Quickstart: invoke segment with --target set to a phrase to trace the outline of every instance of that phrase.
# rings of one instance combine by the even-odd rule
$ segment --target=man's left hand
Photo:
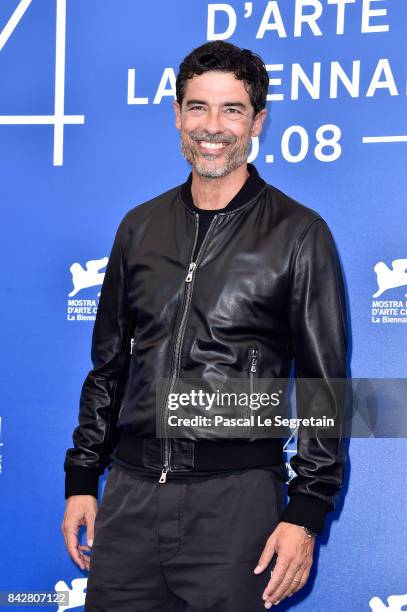
[[[254,572],[258,574],[266,569],[275,553],[278,555],[274,570],[272,572],[272,576],[263,593],[263,599],[267,609],[279,603],[283,599],[292,595],[306,584],[312,566],[315,537],[308,537],[302,526],[281,521],[269,537]]]

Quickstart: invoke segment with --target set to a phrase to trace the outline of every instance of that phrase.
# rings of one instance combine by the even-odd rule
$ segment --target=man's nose
[[[213,135],[223,131],[223,126],[221,114],[218,111],[212,110],[206,115],[205,126],[206,130],[209,134]]]

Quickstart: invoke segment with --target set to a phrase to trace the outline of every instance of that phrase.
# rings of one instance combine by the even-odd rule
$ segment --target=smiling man
[[[128,211],[116,232],[101,292],[92,340],[93,369],[87,375],[80,398],[79,422],[65,460],[67,506],[61,527],[69,553],[82,569],[89,569],[85,611],[174,611],[251,612],[274,606],[306,585],[312,564],[315,537],[323,531],[326,514],[333,508],[342,483],[345,460],[342,439],[299,436],[297,451],[290,463],[296,475],[288,484],[288,505],[284,505],[284,484],[287,478],[281,436],[256,437],[252,430],[226,439],[198,429],[181,438],[167,433],[168,403],[158,400],[156,381],[168,380],[164,397],[168,399],[181,379],[200,380],[213,390],[226,379],[241,379],[252,391],[263,379],[288,378],[294,362],[295,377],[323,380],[327,413],[340,419],[343,403],[331,379],[346,378],[347,326],[344,286],[336,249],[329,228],[321,216],[264,181],[248,159],[252,138],[260,135],[266,116],[266,101],[269,79],[260,56],[220,40],[195,48],[180,64],[174,106],[182,153],[192,168],[185,182]],[[110,470],[99,510],[97,505],[98,481],[107,466]],[[303,398],[308,417],[317,409],[312,394]],[[88,545],[78,545],[79,525],[85,525]]]
[[[251,147],[251,137],[259,134],[266,112],[263,108],[253,119],[253,110],[248,93],[242,90],[242,83],[237,80],[233,73],[211,72],[192,77],[188,85],[188,94],[182,110],[179,101],[175,102],[176,125],[181,131],[181,149],[184,156],[191,165],[198,176],[205,178],[223,178],[236,171],[240,167],[242,171],[246,170],[245,166]],[[217,190],[222,183],[216,182]],[[223,123],[219,134],[219,125]],[[194,98],[195,94],[202,98]]]

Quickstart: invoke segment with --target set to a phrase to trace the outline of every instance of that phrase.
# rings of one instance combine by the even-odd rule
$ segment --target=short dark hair
[[[185,92],[187,81],[195,75],[200,75],[209,71],[232,72],[236,78],[243,81],[253,107],[255,115],[266,106],[267,95],[269,84],[269,77],[261,57],[257,54],[247,49],[242,49],[232,44],[220,40],[216,40],[204,44],[191,51],[180,64],[176,82],[176,95],[177,101],[181,105]]]

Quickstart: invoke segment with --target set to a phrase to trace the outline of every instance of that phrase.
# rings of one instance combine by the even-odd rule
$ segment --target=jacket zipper
[[[255,347],[250,347],[249,350],[249,391],[250,395],[249,406],[247,417],[250,421],[252,413],[251,404],[251,397],[254,392],[254,376],[257,371],[258,357],[258,349]],[[245,436],[248,436],[251,428],[247,428],[243,431],[245,431]]]
[[[194,262],[192,259],[197,241],[199,228],[199,214],[195,212],[196,226],[194,241],[192,249],[191,258],[188,268],[187,275],[185,278],[185,291],[180,322],[176,338],[173,356],[174,369],[167,394],[167,399],[164,408],[164,428],[165,426],[165,419],[168,396],[171,393],[179,371],[181,348],[186,325],[187,317],[191,300],[193,285],[194,273],[200,260],[204,248],[208,240],[211,231],[219,214],[214,215]],[[163,438],[165,443],[164,454],[164,463],[158,483],[165,483],[168,471],[171,471],[171,446],[167,437]]]
[[[254,373],[256,373],[257,369],[258,349],[255,347],[249,349],[249,364],[250,366],[249,371],[250,389],[250,393],[251,395],[254,391]]]

